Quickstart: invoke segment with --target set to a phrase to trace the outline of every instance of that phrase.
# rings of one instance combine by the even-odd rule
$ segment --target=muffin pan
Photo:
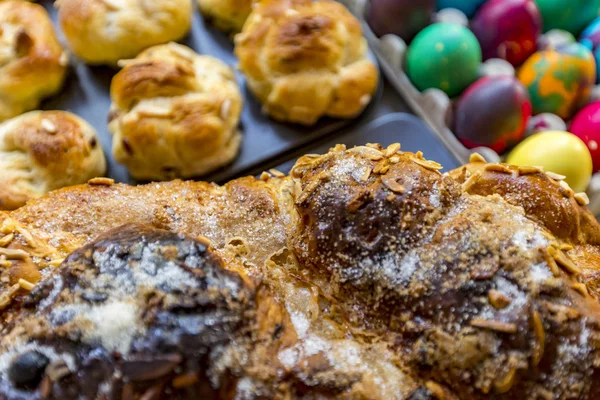
[[[231,164],[210,174],[198,178],[209,181],[224,182],[239,176],[256,174],[275,165],[284,156],[354,124],[359,117],[353,120],[324,119],[311,127],[280,123],[269,118],[261,112],[261,105],[247,89],[242,74],[237,72],[238,81],[245,99],[244,108],[241,119],[243,138],[240,154]],[[42,104],[42,109],[58,109],[71,111],[88,121],[97,131],[108,158],[108,175],[120,182],[135,183],[129,175],[126,168],[114,161],[110,155],[112,139],[107,126],[107,118],[110,106],[109,88],[112,77],[117,73],[118,69],[106,67],[91,67],[72,57],[70,62],[71,70],[62,91]],[[231,37],[208,24],[194,5],[192,29],[189,34],[182,42],[199,53],[215,56],[234,68],[237,61],[233,53],[233,45]],[[62,42],[66,43],[57,23],[57,12],[51,0],[43,0],[39,2],[49,11]],[[381,97],[382,87],[381,82],[370,105],[363,113],[368,113],[370,108],[375,107]],[[375,57],[371,52],[370,57],[375,61]]]

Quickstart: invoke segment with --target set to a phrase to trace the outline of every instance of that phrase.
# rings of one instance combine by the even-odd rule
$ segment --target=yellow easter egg
[[[566,176],[566,181],[574,191],[581,192],[586,190],[592,175],[592,157],[585,143],[576,136],[568,132],[560,131],[549,131],[536,134],[521,142],[508,156],[507,163],[522,166],[542,166],[545,170]]]

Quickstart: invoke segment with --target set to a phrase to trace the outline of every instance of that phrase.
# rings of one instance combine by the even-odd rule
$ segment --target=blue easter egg
[[[592,22],[582,33],[579,40],[581,44],[585,46],[593,52],[595,57],[597,66],[600,66],[600,17]],[[600,68],[597,68],[597,83],[600,83]]]

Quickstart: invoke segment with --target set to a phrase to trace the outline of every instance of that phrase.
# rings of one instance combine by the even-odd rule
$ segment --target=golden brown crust
[[[39,197],[53,190],[67,186],[84,183],[93,178],[104,174],[106,170],[105,157],[95,131],[88,123],[75,115],[64,111],[32,111],[0,124],[0,169],[4,172],[0,177],[0,209],[10,210],[22,206],[27,200]]]
[[[112,106],[109,127],[113,136],[113,154],[116,160],[126,165],[135,179],[166,180],[181,177],[187,178],[202,175],[231,162],[237,154],[241,140],[238,125],[242,107],[242,98],[232,70],[222,62],[209,56],[201,56],[184,46],[172,43],[147,49],[134,59],[123,62],[124,67],[114,78],[111,85]]]
[[[244,24],[252,8],[253,0],[198,0],[200,11],[216,25],[220,30],[227,31],[237,32],[241,31]]]
[[[499,194],[509,203],[513,205],[523,207],[527,215],[543,225],[556,237],[568,243],[575,244],[589,243],[595,245],[600,244],[600,227],[590,211],[574,197],[575,193],[563,182],[548,175],[538,168],[532,167],[520,167],[501,164],[488,164],[480,162],[468,164],[449,173],[454,179],[463,185],[463,190],[470,194],[485,196],[493,194]]]
[[[37,107],[42,99],[57,92],[60,88],[65,76],[68,59],[57,38],[48,14],[42,6],[20,1],[5,1],[0,4],[0,121],[10,118]]]
[[[121,59],[134,57],[140,52],[148,47],[181,39],[188,31],[191,25],[192,7],[192,0],[125,0],[121,1],[107,0],[91,0],[87,1],[71,0],[60,0],[55,3],[59,10],[59,21],[71,48],[75,54],[89,64],[115,64]]]
[[[360,113],[369,103],[378,83],[378,72],[374,64],[367,59],[367,45],[359,23],[353,15],[339,3],[327,0],[320,1],[304,0],[265,0],[256,3],[241,33],[235,37],[235,51],[240,61],[240,69],[247,77],[250,88],[263,104],[264,110],[275,119],[310,125],[314,124],[320,117],[351,118]]]
[[[137,223],[210,240],[214,254],[223,260],[225,268],[240,273],[261,299],[247,316],[257,325],[249,329],[265,342],[240,346],[251,351],[232,361],[234,376],[250,379],[221,389],[223,398],[243,397],[245,387],[268,398],[427,399],[445,400],[596,399],[600,394],[599,373],[600,304],[598,300],[598,251],[593,234],[576,235],[572,247],[569,236],[555,236],[543,220],[504,199],[500,194],[479,195],[466,193],[461,179],[439,173],[440,165],[417,154],[403,153],[398,145],[371,145],[348,149],[339,145],[323,156],[305,156],[299,160],[290,177],[243,178],[221,187],[213,184],[177,181],[133,187],[102,182],[60,190],[10,213],[0,213],[0,283],[5,288],[0,297],[10,319],[30,315],[16,311],[23,301],[39,301],[35,287],[45,288],[61,258],[102,233],[126,223]],[[73,267],[91,258],[78,252],[56,271],[87,270]],[[488,172],[512,171],[509,167],[487,164]],[[548,189],[538,194],[555,200],[556,193],[547,181]],[[27,297],[28,283],[16,279],[30,278],[35,293]],[[131,259],[133,252],[124,251],[120,259]],[[107,260],[95,257],[95,269]],[[12,350],[11,342],[3,338],[0,343]],[[0,394],[3,389],[0,349]],[[95,246],[102,252],[109,246],[101,243]],[[123,227],[107,236],[118,237]],[[590,233],[598,226],[589,220]],[[211,371],[224,364],[211,363]],[[22,329],[11,334],[25,335]]]

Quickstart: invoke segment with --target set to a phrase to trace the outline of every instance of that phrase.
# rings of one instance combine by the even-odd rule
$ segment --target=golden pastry
[[[59,10],[59,21],[70,47],[75,54],[89,64],[115,64],[121,59],[134,57],[143,50],[151,46],[181,39],[190,30],[192,11],[192,0],[57,0],[55,4]]]
[[[249,87],[262,103],[264,111],[277,120],[293,122],[308,125],[314,124],[320,117],[351,118],[359,114],[370,102],[378,84],[378,72],[376,66],[367,56],[367,46],[359,21],[342,5],[334,1],[290,0],[264,0],[256,3],[242,31],[235,39],[235,54],[239,57],[240,69],[246,76]]]
[[[42,6],[21,1],[2,1],[0,5],[0,121],[13,117],[24,112],[37,108],[42,99],[55,93],[59,90],[65,77],[68,58],[57,38],[48,14]]]
[[[233,71],[221,61],[209,56],[199,55],[185,46],[171,43],[150,48],[140,54],[137,58],[123,62],[124,67],[114,78],[111,85],[112,110],[110,116],[109,128],[113,136],[113,155],[117,161],[126,165],[134,179],[165,180],[180,177],[188,178],[205,174],[231,162],[237,154],[241,140],[238,124],[242,107],[242,98]]]
[[[106,171],[105,157],[95,131],[86,121],[71,113],[62,111],[31,111],[0,124],[0,171],[0,209],[14,209],[21,206],[30,199],[39,197],[53,190],[67,186],[84,183],[95,177],[102,176]]]

